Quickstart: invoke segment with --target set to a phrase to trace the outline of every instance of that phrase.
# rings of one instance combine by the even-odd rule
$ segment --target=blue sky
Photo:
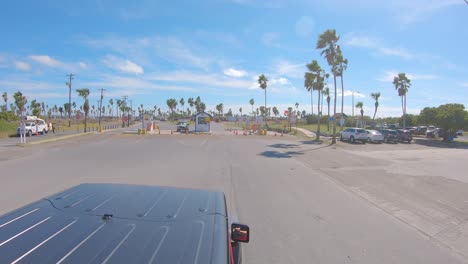
[[[0,44],[0,92],[12,93],[20,89],[31,100],[44,101],[50,106],[67,102],[66,74],[76,74],[72,88],[88,87],[91,91],[91,104],[97,104],[98,89],[105,88],[105,106],[109,99],[128,95],[136,105],[143,104],[146,108],[156,106],[166,109],[165,99],[200,96],[210,109],[221,102],[236,113],[241,106],[245,113],[250,107],[248,100],[254,97],[257,107],[263,104],[263,93],[254,80],[263,72],[270,80],[268,88],[268,104],[284,109],[298,102],[300,110],[310,111],[310,95],[303,86],[303,75],[306,69],[305,64],[315,59],[328,71],[328,66],[315,48],[318,35],[328,28],[336,28],[345,57],[349,59],[349,67],[345,74],[345,112],[351,113],[351,91],[356,91],[355,101],[362,100],[365,106],[365,114],[372,114],[373,104],[370,92],[381,92],[380,112],[376,116],[393,116],[401,114],[400,100],[392,85],[393,75],[405,71],[412,81],[407,100],[408,113],[418,113],[421,108],[448,103],[464,103],[468,108],[468,5],[462,0],[403,0],[385,1],[363,0],[348,1],[276,0],[265,1],[253,0],[163,1],[114,1],[108,0],[46,1],[6,1],[0,11],[0,30],[2,37]],[[73,100],[82,105],[82,100],[73,93]]]

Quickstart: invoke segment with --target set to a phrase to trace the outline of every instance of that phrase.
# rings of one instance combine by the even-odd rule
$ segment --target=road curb
[[[83,133],[68,135],[62,136],[54,138],[36,141],[23,144],[22,143],[18,143],[17,146],[22,146],[22,147],[41,144],[47,143],[54,142],[71,138],[87,135],[94,134],[96,134],[96,132],[85,132],[87,133]]]

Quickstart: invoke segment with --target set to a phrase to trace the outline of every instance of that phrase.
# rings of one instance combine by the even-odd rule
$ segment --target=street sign
[[[289,111],[288,110],[284,110],[284,116],[288,116],[289,115]]]
[[[76,114],[76,119],[80,119],[81,118],[81,114],[79,113]]]
[[[290,123],[293,124],[297,123],[297,116],[295,115],[291,115],[290,118]]]

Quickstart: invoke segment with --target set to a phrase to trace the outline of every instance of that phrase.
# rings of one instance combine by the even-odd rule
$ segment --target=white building
[[[194,115],[195,125],[195,132],[210,132],[210,123],[212,119],[212,116],[205,112],[200,112]]]

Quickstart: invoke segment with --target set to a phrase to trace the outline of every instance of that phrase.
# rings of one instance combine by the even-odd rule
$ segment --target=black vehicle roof
[[[227,216],[224,193],[188,189],[148,186],[109,184],[83,184],[39,201],[0,217],[0,263],[24,262],[29,263],[228,263]]]

